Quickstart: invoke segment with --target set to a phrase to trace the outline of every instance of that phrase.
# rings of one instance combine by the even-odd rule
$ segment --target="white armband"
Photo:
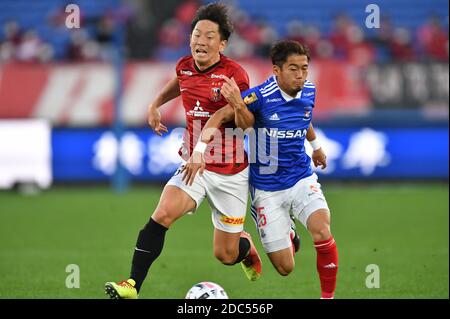
[[[195,151],[199,152],[203,154],[204,153],[206,149],[208,144],[201,141],[198,141],[193,151]]]
[[[317,138],[311,141],[309,141],[309,142],[313,149],[313,151],[315,151],[321,148],[321,146],[317,139]]]

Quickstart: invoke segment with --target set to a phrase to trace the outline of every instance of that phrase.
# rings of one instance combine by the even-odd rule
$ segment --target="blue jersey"
[[[311,122],[315,99],[315,86],[307,80],[295,99],[290,97],[278,87],[276,77],[272,76],[261,85],[250,89],[242,93],[245,103],[255,118],[255,135],[249,136],[250,178],[250,184],[255,188],[267,191],[276,191],[289,188],[296,184],[299,180],[312,175],[311,158],[306,154],[304,145],[307,131]]]

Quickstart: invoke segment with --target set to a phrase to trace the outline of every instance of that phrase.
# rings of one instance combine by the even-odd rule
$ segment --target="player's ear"
[[[277,76],[280,74],[281,70],[281,68],[277,65],[273,65],[273,73]]]
[[[227,46],[228,42],[227,40],[221,40],[220,43],[219,51],[222,52],[224,51]]]

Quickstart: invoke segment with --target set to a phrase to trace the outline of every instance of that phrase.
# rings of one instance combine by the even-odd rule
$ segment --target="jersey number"
[[[264,207],[259,207],[257,208],[258,220],[258,226],[261,227],[265,226],[267,222],[265,214],[262,212],[264,209]]]

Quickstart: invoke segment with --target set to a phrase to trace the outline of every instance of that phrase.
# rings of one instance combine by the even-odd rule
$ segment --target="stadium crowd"
[[[396,25],[388,16],[384,16],[377,31],[369,34],[348,15],[342,13],[335,16],[330,30],[323,30],[313,24],[309,24],[299,20],[286,21],[284,33],[280,34],[267,20],[261,17],[253,17],[237,7],[233,7],[232,16],[234,20],[235,32],[226,52],[228,56],[237,59],[256,57],[267,58],[270,46],[277,40],[286,38],[297,40],[307,45],[315,58],[329,58],[342,59],[358,64],[392,61],[402,62],[415,61],[448,61],[449,55],[448,29],[442,24],[441,17],[431,16],[415,29]],[[50,28],[57,28],[68,38],[63,43],[63,54],[55,54],[55,48],[51,41],[47,41],[33,28],[26,29],[13,20],[6,22],[2,27],[0,35],[0,62],[14,61],[43,63],[53,61],[91,61],[108,59],[107,50],[114,40],[114,31],[118,24],[133,18],[133,11],[131,7],[124,6],[119,9],[94,18],[83,19],[81,29],[67,29],[64,25],[66,14],[63,9],[48,15],[46,22]],[[185,35],[190,32],[190,22],[200,4],[199,0],[188,0],[178,5],[173,15],[164,21],[156,30],[155,36],[158,40],[158,45],[148,52],[148,58],[173,61],[184,55],[189,53],[189,40]]]

